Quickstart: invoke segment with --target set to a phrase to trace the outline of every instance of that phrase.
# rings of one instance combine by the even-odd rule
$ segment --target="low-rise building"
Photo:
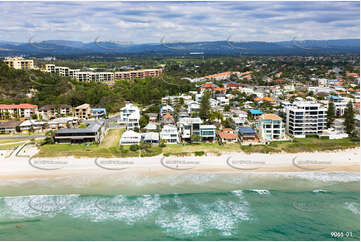
[[[162,140],[166,140],[166,143],[169,144],[175,144],[179,143],[179,137],[177,128],[173,125],[164,125],[160,133],[160,139]]]
[[[233,130],[234,129],[229,128],[225,128],[221,131],[217,131],[217,137],[219,142],[224,143],[237,143],[238,141],[238,135],[235,134]]]
[[[238,130],[238,136],[240,141],[245,143],[249,143],[258,142],[258,138],[257,137],[256,132],[253,128],[249,127],[240,127]]]
[[[146,133],[142,133],[141,136],[141,141],[145,142],[146,143],[150,143],[154,144],[159,143],[159,133],[157,132],[148,132]]]
[[[92,114],[91,112],[91,108],[89,104],[82,104],[82,105],[75,107],[75,110],[74,115],[80,119],[85,119],[85,120],[90,118]]]
[[[141,134],[136,132],[132,130],[128,130],[124,132],[121,137],[120,142],[121,145],[128,145],[139,144],[141,140]]]
[[[14,104],[10,105],[4,104],[0,104],[0,117],[4,119],[15,118],[32,118],[33,115],[38,113],[38,107],[39,106],[30,104],[24,103],[26,104]]]
[[[0,122],[0,133],[16,133],[17,131],[17,127],[19,127],[19,126],[22,122],[23,121],[19,121],[11,120],[12,121],[8,121]]]
[[[208,141],[213,142],[215,141],[217,137],[216,134],[216,126],[214,125],[200,125],[200,135],[203,141]]]
[[[106,123],[102,120],[90,120],[83,122],[86,124],[86,128],[62,128],[60,129],[55,132],[55,136],[54,138],[56,143],[87,143],[91,142],[100,143],[102,140],[105,134],[105,129],[104,124]]]
[[[29,131],[36,132],[40,132],[44,130],[46,125],[46,123],[41,121],[33,120],[26,120],[19,125],[20,127],[21,132],[31,132]]]

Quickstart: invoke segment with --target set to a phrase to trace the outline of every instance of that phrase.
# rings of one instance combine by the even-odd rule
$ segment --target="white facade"
[[[286,138],[285,133],[285,126],[282,120],[278,115],[270,114],[263,114],[258,120],[258,124],[257,124],[259,131],[260,136],[264,141],[268,141],[283,140]]]
[[[131,130],[129,130],[124,132],[120,140],[120,144],[122,145],[126,145],[139,144],[141,140],[141,134],[133,131]]]
[[[176,144],[179,142],[179,138],[178,131],[176,127],[172,125],[165,125],[162,129],[160,133],[160,139],[162,140],[166,140],[167,142],[167,144]]]
[[[320,104],[312,102],[295,102],[293,106],[286,107],[286,132],[290,135],[294,137],[304,137],[307,135],[317,135],[322,133],[326,129],[326,125],[327,121],[326,118],[327,108],[322,107]]]
[[[124,126],[128,129],[132,130],[135,128],[139,128],[139,126],[140,112],[138,107],[128,102],[126,102],[126,106],[120,109],[120,118],[118,121],[118,123]]]

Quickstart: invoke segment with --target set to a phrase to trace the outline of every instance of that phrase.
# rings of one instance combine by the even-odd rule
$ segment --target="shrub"
[[[139,148],[139,146],[135,144],[131,145],[129,149],[132,151],[137,151]]]
[[[203,151],[198,151],[194,152],[195,154],[195,156],[201,156],[205,155],[205,152]]]

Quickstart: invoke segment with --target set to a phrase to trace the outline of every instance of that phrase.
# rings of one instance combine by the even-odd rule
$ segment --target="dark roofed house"
[[[240,140],[243,142],[257,142],[257,138],[256,133],[254,129],[250,127],[240,127],[238,131],[238,135]]]
[[[104,126],[104,121],[102,120],[93,120],[89,121],[85,121],[84,123],[86,124],[86,128],[63,128],[56,131],[55,136],[55,141],[58,143],[84,143],[91,142],[100,143],[104,136],[105,127]]]
[[[0,122],[0,133],[15,133],[16,131],[16,127],[20,125],[23,122],[21,121],[7,121],[5,122]]]

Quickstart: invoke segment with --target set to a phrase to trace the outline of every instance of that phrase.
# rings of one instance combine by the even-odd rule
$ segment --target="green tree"
[[[191,143],[199,143],[202,139],[200,135],[192,134],[190,138],[191,139]]]
[[[144,115],[140,117],[139,122],[140,127],[143,128],[149,123],[149,117],[146,115]]]
[[[353,108],[352,102],[350,101],[347,105],[346,109],[345,110],[344,114],[345,122],[344,120],[345,129],[346,133],[350,135],[353,133],[355,125],[354,113]]]
[[[328,106],[327,115],[327,127],[329,128],[335,119],[335,106],[333,102],[330,102]]]
[[[210,104],[209,97],[210,99],[210,94],[207,90],[206,92],[204,92],[201,99],[200,108],[199,114],[201,119],[205,120],[209,119],[210,109]]]

